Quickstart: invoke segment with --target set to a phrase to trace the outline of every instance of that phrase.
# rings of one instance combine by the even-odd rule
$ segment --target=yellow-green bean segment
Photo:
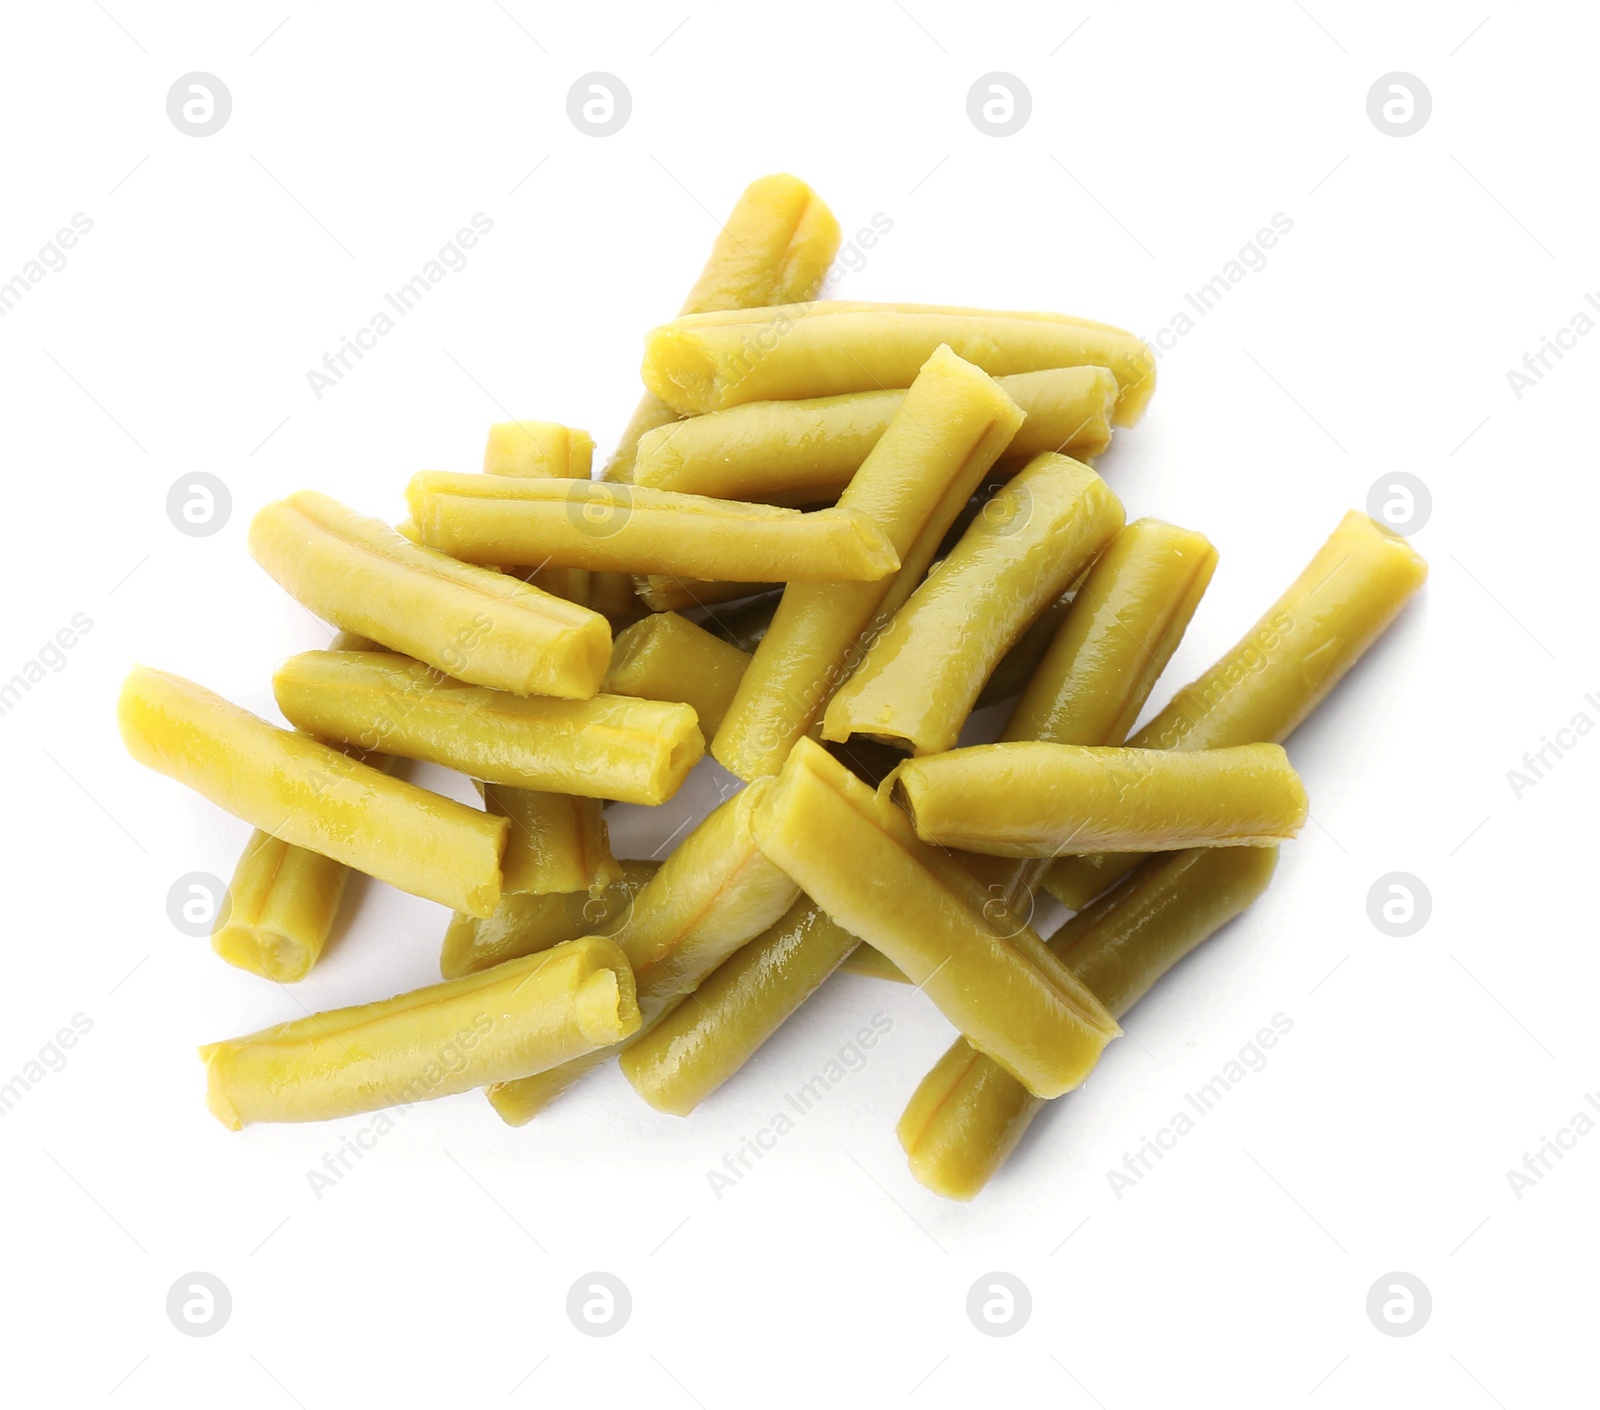
[[[758,849],[751,828],[751,816],[772,782],[764,780],[740,791],[705,817],[681,842],[637,897],[629,922],[617,937],[633,969],[644,1032],[654,1025],[732,954],[779,919],[799,895],[796,884]],[[611,1055],[599,1051],[524,1084],[512,1082],[489,1089],[489,1099],[507,1124],[523,1124],[586,1072]]]
[[[749,403],[653,429],[641,439],[632,475],[633,483],[667,490],[804,507],[837,500],[888,425],[904,396],[904,390],[862,392],[807,401]],[[1100,454],[1111,440],[1110,415],[1118,393],[1115,376],[1102,367],[1065,367],[1002,377],[996,380],[1027,417],[1007,448],[1004,462],[1017,468],[1042,451],[1059,452],[1083,460]]]
[[[852,775],[813,741],[802,739],[754,815],[756,843],[841,927],[878,948],[921,989],[956,1027],[1039,1096],[1056,1096],[1083,1081],[1119,1028],[1099,1002],[1055,960],[1033,931],[1011,914],[988,907],[981,886],[951,858],[916,839],[904,814]]]
[[[781,590],[751,597],[704,614],[701,624],[715,635],[749,654],[753,654],[769,627],[781,597]]]
[[[335,923],[349,870],[341,863],[255,829],[242,852],[228,887],[229,905],[217,915],[211,938],[212,950],[229,964],[283,984],[303,978],[318,960]],[[332,647],[341,650],[377,650],[376,642],[347,633],[338,633]],[[394,763],[390,756],[374,753],[357,755],[367,765],[387,774]]]
[[[231,1130],[251,1122],[326,1120],[462,1092],[489,1082],[531,1075],[628,1037],[640,1024],[631,971],[613,940],[588,936],[485,971],[373,1003],[312,1015],[240,1038],[203,1046],[210,1110]]]
[[[1147,517],[1127,526],[1099,556],[1018,701],[1000,737],[1003,742],[1037,740],[1061,744],[1114,745],[1123,742],[1180,641],[1213,575],[1218,554],[1205,536]]]
[[[552,422],[539,421],[508,421],[490,425],[482,472],[489,474],[541,478],[590,478],[594,444],[589,432]]]
[[[529,1123],[580,1079],[615,1056],[617,1048],[609,1047],[530,1076],[489,1085],[483,1090],[490,1106],[505,1125],[519,1127]]]
[[[230,965],[284,984],[303,979],[320,956],[336,918],[349,870],[344,864],[256,829],[251,835],[228,884],[228,907],[218,912],[211,938],[212,950]]]
[[[703,736],[713,737],[751,660],[748,653],[723,641],[675,612],[656,613],[625,629],[615,637],[611,668],[602,687],[607,693],[686,703],[695,710]]]
[[[862,944],[844,958],[840,968],[867,977],[906,984],[910,983],[904,973],[885,956],[870,945]]]
[[[909,748],[918,756],[952,749],[988,678],[1033,620],[1068,587],[1124,525],[1123,505],[1090,467],[1048,451],[1040,455],[990,500],[941,565],[918,587],[871,646],[860,666],[834,695],[823,717],[823,738],[839,741],[857,733]]]
[[[1283,742],[1384,632],[1427,576],[1427,563],[1402,539],[1383,529],[1362,512],[1350,511],[1291,586],[1229,652],[1197,679],[1181,689],[1155,718],[1128,741],[1141,749],[1198,750],[1259,741]],[[1138,855],[1100,854],[1062,858],[1047,874],[1046,885],[1068,908],[1079,909],[1137,864]]]
[[[705,749],[692,709],[681,704],[602,694],[583,701],[518,696],[465,684],[394,653],[312,652],[289,658],[274,674],[274,692],[280,709],[291,722],[317,735],[457,769],[472,777],[517,788],[654,805],[672,796]]]
[[[466,682],[518,693],[583,699],[595,694],[609,662],[611,633],[603,616],[511,578],[411,543],[380,521],[360,516],[325,496],[307,490],[261,509],[249,527],[251,555],[298,601],[335,626],[373,639]],[[469,477],[495,483],[500,477]]]
[[[1029,742],[977,745],[905,762],[896,772],[892,786],[923,842],[1007,857],[1050,857],[1102,850],[1149,852],[1201,846],[1264,846],[1293,838],[1308,816],[1303,785],[1279,744],[1256,744],[1183,752]]]
[[[457,978],[591,934],[615,937],[630,921],[635,898],[659,867],[656,862],[627,859],[619,863],[620,877],[596,892],[507,894],[489,918],[477,918],[457,911],[447,929],[441,950],[440,969],[444,979]]]
[[[860,943],[802,894],[773,926],[725,959],[697,989],[691,1002],[681,1003],[622,1052],[619,1063],[625,1077],[653,1108],[683,1117],[733,1075]]]
[[[600,799],[529,790],[485,781],[481,786],[486,812],[507,818],[511,824],[502,861],[503,891],[507,894],[571,893],[604,887],[620,877],[620,869],[611,851]]]
[[[839,505],[864,512],[885,531],[903,565],[892,579],[870,584],[791,585],[785,593],[713,741],[712,753],[724,767],[746,780],[776,773],[794,743],[808,733],[838,686],[859,663],[877,629],[911,593],[921,579],[944,533],[1020,424],[1021,412],[990,378],[943,347],[928,359],[893,419],[842,496]]]
[[[770,783],[762,782],[746,787],[711,812],[676,847],[638,898],[630,924],[619,938],[636,974],[641,1008],[648,1023],[689,992],[734,951],[773,924],[796,899],[797,884],[759,850],[752,829],[752,817]]]
[[[1276,848],[1194,849],[1148,859],[1135,874],[1071,920],[1049,940],[1050,949],[1119,1019],[1179,960],[1249,906],[1267,888],[1276,862]],[[896,1129],[916,1180],[947,1199],[971,1200],[1005,1162],[1044,1103],[996,1063],[959,1038],[918,1086]]]
[[[278,728],[180,677],[136,666],[124,682],[118,704],[118,722],[124,743],[134,760],[181,783],[264,832],[367,873],[403,890],[482,917],[491,916],[500,898],[500,856],[504,848],[507,822],[387,775],[312,738]]]
[[[765,583],[727,582],[678,578],[662,575],[647,574],[634,576],[631,580],[639,600],[652,612],[679,612],[737,601],[780,588],[781,584]]]
[[[816,297],[841,240],[839,225],[826,204],[803,182],[785,173],[761,177],[747,187],[723,226],[702,272],[679,312],[684,315],[789,303]],[[647,391],[623,433],[604,476],[610,480],[627,480],[641,435],[677,419],[678,413]]]
[[[527,570],[514,567],[507,570],[511,576],[552,595],[598,611],[593,602],[592,581],[596,576],[583,569],[546,567]]]
[[[974,708],[981,709],[1017,698],[1032,677],[1061,624],[1071,604],[1072,597],[1069,592],[1045,608],[1001,660],[980,693]]]
[[[1001,742],[1036,740],[1064,744],[1121,745],[1182,637],[1213,574],[1217,553],[1204,536],[1150,518],[1127,526],[1098,557],[1051,636],[1000,737]],[[1003,859],[967,854],[962,858],[1005,904],[1017,908],[1036,895],[1053,863],[1051,858]]]
[[[633,580],[629,575],[613,573],[590,573],[586,601],[587,605],[604,614],[615,630],[641,618],[649,609],[639,601],[634,589]]]
[[[878,526],[868,516],[841,506],[810,512],[585,480],[533,479],[423,472],[413,477],[407,492],[411,509],[424,543],[470,563],[520,562],[618,572],[728,581],[877,581],[899,568],[899,558]]]
[[[654,329],[647,339],[643,376],[649,390],[683,413],[707,413],[753,402],[799,400],[907,386],[932,352],[941,345],[995,377],[1062,367],[1100,366],[1114,373],[1120,390],[1113,423],[1122,427],[1136,422],[1155,387],[1155,355],[1140,339],[1120,329],[1061,315],[989,311],[924,305],[821,302],[777,307],[756,312],[691,315]]]

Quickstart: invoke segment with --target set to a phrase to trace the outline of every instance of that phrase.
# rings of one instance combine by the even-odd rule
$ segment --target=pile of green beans
[[[258,510],[249,552],[288,594],[339,632],[329,647],[292,656],[271,677],[286,730],[177,675],[135,666],[117,704],[128,753],[252,826],[210,941],[222,960],[281,984],[303,979],[329,947],[352,868],[450,909],[437,984],[202,1046],[210,1111],[226,1125],[328,1119],[480,1088],[507,1127],[525,1124],[610,1059],[655,1110],[684,1118],[711,1099],[837,971],[910,985],[950,1023],[955,1041],[911,1095],[897,1129],[914,1179],[946,1198],[970,1200],[997,1174],[1043,1106],[1084,1083],[1140,996],[1263,893],[1310,806],[1284,742],[1393,622],[1428,571],[1406,541],[1354,510],[1233,649],[1134,729],[1200,607],[1219,557],[1201,532],[1128,514],[1093,462],[1147,409],[1156,385],[1152,350],[1125,330],[1063,314],[816,299],[842,238],[837,219],[803,181],[776,174],[746,188],[678,315],[645,338],[642,398],[598,476],[589,432],[545,419],[492,425],[480,473],[415,473],[397,526],[306,489]],[[613,855],[611,807],[662,807],[697,769],[715,783],[719,804],[673,831],[650,861]],[[430,791],[395,773],[397,759],[458,770],[482,806]],[[1051,896],[1074,913],[1047,934],[1034,924]]]

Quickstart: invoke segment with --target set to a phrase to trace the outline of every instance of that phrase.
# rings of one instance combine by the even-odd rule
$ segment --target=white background
[[[1518,801],[1505,773],[1600,688],[1593,629],[1594,381],[1600,338],[1585,340],[1519,401],[1505,375],[1598,289],[1593,10],[1575,5],[954,5],[921,0],[779,5],[187,6],[115,0],[7,10],[5,280],[80,211],[94,228],[0,323],[7,508],[0,677],[21,669],[79,611],[94,627],[0,724],[8,800],[9,971],[0,992],[0,1081],[81,1012],[93,1029],[0,1123],[7,1215],[3,1382],[20,1403],[327,1407],[347,1403],[802,1403],[835,1386],[855,1400],[955,1404],[1036,1392],[1059,1406],[1565,1404],[1590,1377],[1599,1133],[1518,1200],[1505,1176],[1599,1086],[1591,808],[1600,744],[1592,735]],[[124,759],[112,720],[117,683],[134,660],[182,673],[268,715],[273,662],[327,635],[247,559],[244,529],[258,505],[305,485],[390,517],[417,468],[476,469],[487,424],[510,413],[591,427],[605,451],[635,400],[641,335],[674,312],[741,187],[773,169],[811,181],[852,233],[881,211],[894,228],[837,289],[851,297],[1063,309],[1153,334],[1278,211],[1294,223],[1268,260],[1163,358],[1153,409],[1100,466],[1128,507],[1206,531],[1222,552],[1216,578],[1154,704],[1232,643],[1385,472],[1409,470],[1431,487],[1430,582],[1399,624],[1291,743],[1317,820],[1286,852],[1272,891],[1143,1002],[1087,1087],[1046,1114],[979,1202],[946,1205],[910,1180],[892,1126],[950,1031],[920,995],[843,974],[690,1121],[655,1115],[608,1069],[524,1130],[505,1129],[475,1092],[416,1109],[320,1201],[305,1174],[363,1123],[225,1131],[204,1112],[197,1043],[435,980],[442,908],[362,882],[328,958],[292,992],[227,967],[168,923],[166,891],[185,872],[230,873],[247,828]],[[494,223],[469,260],[320,402],[304,375],[480,210]],[[706,1176],[879,1011],[894,1028],[855,1072],[720,1201]],[[1277,1012],[1293,1032],[1121,1201],[1106,1175]],[[596,1268],[627,1282],[633,1317],[609,1340],[581,1337],[564,1313],[568,1287]],[[621,75],[634,99],[628,126],[600,141],[568,123],[566,90],[593,69]],[[179,1336],[164,1312],[168,1287],[198,1269],[231,1288],[232,1320],[208,1340]],[[1395,869],[1424,878],[1434,910],[1421,934],[1396,941],[1368,922],[1367,888]],[[209,539],[178,534],[163,507],[175,479],[204,469],[231,487],[232,519]],[[1034,1312],[1016,1336],[980,1337],[964,1312],[968,1287],[994,1269],[1026,1282]],[[968,122],[966,91],[991,69],[1020,75],[1034,97],[1028,126],[997,140]],[[1420,1334],[1386,1338],[1366,1318],[1368,1287],[1392,1269],[1422,1278],[1435,1306]],[[1435,105],[1422,132],[1396,140],[1368,121],[1367,89],[1394,69],[1421,76]],[[167,120],[167,89],[193,69],[221,76],[234,100],[227,126],[196,140]],[[618,849],[646,855],[714,785],[700,774],[677,803],[617,824]]]

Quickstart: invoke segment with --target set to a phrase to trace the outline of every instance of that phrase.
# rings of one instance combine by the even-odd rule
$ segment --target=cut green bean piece
[[[465,684],[394,653],[310,652],[289,658],[274,674],[274,692],[280,709],[290,721],[315,734],[457,769],[472,777],[517,788],[653,805],[670,798],[704,751],[693,710],[681,704],[602,695],[583,701],[518,696]]]
[[[536,1073],[629,1036],[639,1025],[631,972],[614,941],[588,936],[496,968],[368,1004],[313,1015],[199,1050],[207,1070],[209,1107],[222,1123],[235,1131],[249,1122],[326,1120],[462,1092],[489,1081]]]
[[[231,965],[284,984],[303,979],[321,956],[338,915],[348,873],[344,864],[256,829],[245,846],[228,887],[230,905],[219,913],[211,937],[212,951]],[[332,645],[339,650],[378,650],[376,643],[349,633],[338,633]],[[394,762],[389,756],[373,753],[355,756],[381,772],[388,773]]]
[[[1279,744],[1257,744],[1184,752],[1026,742],[980,745],[907,761],[897,770],[890,788],[907,809],[918,838],[935,845],[1009,857],[1053,857],[1076,851],[1162,851],[1201,846],[1262,846],[1293,838],[1308,816],[1304,787]]]
[[[424,543],[470,563],[534,562],[560,567],[729,581],[877,581],[901,566],[888,540],[870,517],[841,506],[804,514],[797,510],[586,480],[554,480],[423,472],[413,477],[407,492]]]
[[[1017,642],[1002,658],[982,690],[974,708],[983,709],[1018,697],[1032,677],[1067,613],[1073,597],[1068,592],[1046,607],[1027,628]]]
[[[1088,366],[1109,368],[1120,386],[1113,424],[1125,427],[1137,421],[1154,390],[1156,370],[1153,351],[1134,335],[1104,324],[1052,314],[988,311],[940,306],[833,302],[788,305],[765,310],[687,316],[653,330],[647,339],[643,377],[650,390],[683,413],[707,413],[753,402],[799,400],[907,386],[932,352],[942,344],[994,377],[1054,368]]]
[[[510,575],[547,593],[595,610],[592,600],[592,581],[595,576],[586,570],[573,568],[538,567],[530,570],[513,567],[506,570]]]
[[[1215,570],[1217,551],[1201,535],[1148,517],[1126,527],[1097,559],[1000,735],[1003,742],[1035,740],[1062,744],[1115,745],[1125,740],[1156,682],[1182,637]]]
[[[1178,961],[1246,908],[1266,889],[1276,863],[1276,848],[1194,849],[1148,859],[1132,876],[1065,924],[1048,942],[1051,950],[1119,1019]],[[971,1200],[1005,1162],[1044,1103],[996,1063],[959,1038],[918,1086],[896,1129],[916,1180],[947,1199]]]
[[[632,578],[625,574],[609,573],[589,573],[587,604],[594,610],[604,614],[615,630],[643,617],[649,609],[639,601],[634,589]]]
[[[1050,640],[1000,736],[1000,742],[1036,740],[1062,744],[1113,745],[1122,744],[1181,639],[1213,574],[1218,555],[1204,536],[1152,519],[1143,519],[1127,527],[1097,559]],[[1031,904],[1053,863],[1052,858],[999,859],[971,854],[964,858],[997,898],[1012,908]]]
[[[481,919],[457,911],[447,929],[441,950],[440,969],[444,979],[458,978],[592,933],[614,937],[630,922],[635,898],[658,869],[656,862],[627,859],[620,862],[620,877],[600,890],[558,894],[506,894],[492,915]]]
[[[500,898],[500,859],[508,822],[389,776],[309,736],[277,728],[186,679],[138,666],[125,678],[116,713],[125,748],[137,762],[174,779],[262,831],[388,882],[398,888],[482,917],[492,914]]]
[[[695,710],[702,733],[708,738],[714,735],[750,662],[750,654],[721,640],[676,613],[655,613],[619,633],[614,642],[612,664],[602,688],[609,693],[685,703]]]
[[[502,861],[503,891],[508,894],[571,893],[605,886],[618,878],[621,872],[611,851],[600,799],[534,791],[488,782],[480,784],[487,813],[508,818],[511,824]]]
[[[867,977],[906,984],[911,983],[904,973],[885,956],[871,945],[863,944],[844,958],[840,968]]]
[[[637,484],[689,493],[794,506],[836,501],[885,430],[905,395],[903,390],[871,391],[806,401],[752,403],[662,426],[643,436],[631,479]],[[996,380],[1026,415],[1001,464],[1014,472],[1034,456],[1050,450],[1084,460],[1100,454],[1111,440],[1110,415],[1118,393],[1115,376],[1102,367],[1067,367],[1020,374]]]
[[[750,819],[767,785],[751,785],[717,807],[684,838],[639,897],[622,942],[636,975],[641,1007],[648,1023],[691,991],[732,952],[770,926],[793,903],[799,888],[757,848]]]
[[[691,1001],[682,1003],[620,1054],[623,1075],[652,1107],[682,1117],[729,1079],[860,943],[857,938],[837,925],[803,894],[771,928],[729,956],[697,989]]]
[[[642,573],[631,578],[638,599],[652,612],[679,612],[737,601],[780,588],[781,584],[762,582],[730,582]]]
[[[1425,580],[1428,566],[1404,539],[1391,534],[1360,511],[1350,511],[1296,580],[1236,646],[1196,680],[1177,692],[1167,706],[1128,743],[1142,749],[1197,750],[1260,741],[1283,742],[1382,634]],[[1138,855],[1099,854],[1061,859],[1048,872],[1045,885],[1069,908],[1079,909],[1137,864]]]
[[[229,907],[219,911],[211,939],[212,950],[230,965],[286,985],[304,978],[319,957],[334,926],[349,870],[344,864],[256,829],[241,855],[228,886]]]
[[[590,478],[594,443],[588,432],[553,422],[539,421],[508,421],[490,425],[482,472],[489,474],[541,478]]]
[[[1038,1096],[1056,1096],[1082,1082],[1119,1029],[1100,1003],[1053,958],[1034,932],[1012,915],[990,909],[979,884],[943,852],[917,841],[904,814],[856,778],[809,739],[799,741],[754,818],[755,841],[837,924],[885,953],[974,1044],[990,1054]]]
[[[768,630],[782,595],[781,590],[758,595],[696,615],[699,624],[718,637],[752,655]]]
[[[595,694],[609,662],[611,630],[602,616],[511,578],[411,543],[384,523],[358,515],[326,496],[305,490],[262,509],[251,523],[249,539],[251,555],[298,601],[336,627],[371,638],[466,682],[518,693],[582,699]]]
[[[938,569],[920,585],[869,648],[864,661],[828,704],[822,730],[824,739],[841,740],[858,733],[926,755],[952,749],[989,676],[1035,618],[1071,584],[1124,525],[1123,505],[1090,467],[1046,451],[992,498]]]

